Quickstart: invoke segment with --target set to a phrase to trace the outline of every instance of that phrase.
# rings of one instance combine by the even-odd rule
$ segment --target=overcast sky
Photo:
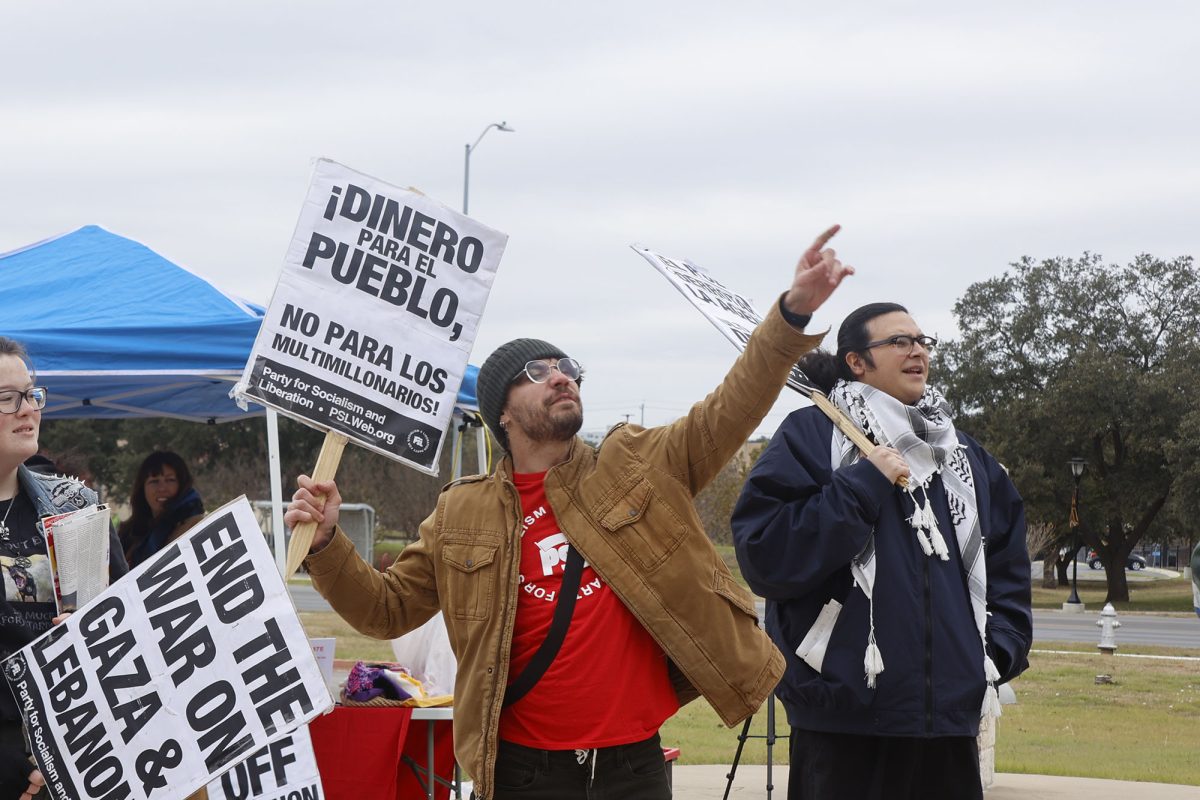
[[[584,389],[585,429],[602,429],[630,414],[652,425],[674,419],[718,382],[736,355],[731,345],[627,245],[636,242],[698,263],[765,309],[788,284],[796,258],[818,231],[839,221],[838,253],[858,270],[813,322],[836,327],[848,310],[870,301],[906,303],[927,333],[954,335],[952,305],[971,283],[996,275],[1015,259],[1097,252],[1118,263],[1144,251],[1165,257],[1194,253],[1199,218],[1197,12],[1195,2],[1082,2],[802,4],[729,3],[329,2],[109,2],[3,3],[0,15],[0,252],[94,223],[139,241],[237,295],[264,304],[269,300],[316,158],[322,156],[461,207],[464,146],[491,122],[507,121],[516,133],[490,132],[471,158],[471,216],[510,235],[471,360],[479,364],[496,345],[518,336],[545,338],[578,357],[590,371]],[[801,399],[787,391],[759,430],[768,434]]]

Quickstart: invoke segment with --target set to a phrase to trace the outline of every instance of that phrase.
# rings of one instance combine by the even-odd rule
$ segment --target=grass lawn
[[[1129,582],[1130,601],[1115,603],[1114,607],[1118,612],[1129,611],[1154,611],[1194,613],[1193,599],[1190,579],[1179,578],[1163,579],[1147,582]],[[1070,585],[1062,586],[1055,589],[1042,589],[1035,580],[1033,590],[1033,608],[1060,609],[1070,594]],[[1106,593],[1106,587],[1103,581],[1082,583],[1078,584],[1080,599],[1090,609],[1103,609]]]
[[[381,553],[387,553],[394,559],[404,547],[414,541],[410,539],[392,538],[377,538],[374,544],[374,553],[377,559]]]
[[[1076,655],[1031,654],[1031,669],[1013,684],[1019,703],[1005,707],[998,730],[996,771],[1200,785],[1200,662],[1101,657],[1094,650]],[[663,743],[681,747],[680,763],[731,763],[737,744],[738,729],[726,729],[702,699],[688,706],[662,728]],[[775,763],[788,763],[786,718],[777,703]],[[741,763],[765,764],[765,739],[748,739]],[[754,716],[751,734],[766,734],[766,713]],[[1112,674],[1114,684],[1095,685],[1096,674]],[[1162,653],[1187,652],[1155,647]],[[1051,645],[1047,649],[1068,649],[1068,645]]]
[[[360,634],[349,627],[342,619],[332,612],[300,612],[299,617],[307,635],[311,638],[336,637],[335,652],[335,659],[390,662],[395,660],[390,641],[375,640]]]
[[[1000,771],[1200,785],[1200,662],[1106,657],[1093,654],[1075,656],[1033,653],[1030,670],[1012,683],[1019,703],[1005,708],[998,730],[996,770]],[[1096,674],[1111,674],[1114,684],[1095,685]],[[1040,645],[1038,649],[1065,649],[1069,647]]]

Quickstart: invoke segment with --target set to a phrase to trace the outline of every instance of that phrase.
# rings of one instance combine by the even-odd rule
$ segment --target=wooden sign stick
[[[348,438],[344,435],[328,429],[311,478],[316,482],[324,482],[335,478]],[[308,522],[300,525],[293,529],[288,551],[284,576],[285,581],[298,570],[309,551],[316,531],[317,522]],[[324,499],[319,494],[316,499]]]
[[[820,391],[812,388],[806,387],[809,391],[802,391],[834,424],[860,451],[865,458],[876,446],[866,435],[855,426],[851,420]],[[904,488],[908,487],[908,477],[901,476],[896,483]]]

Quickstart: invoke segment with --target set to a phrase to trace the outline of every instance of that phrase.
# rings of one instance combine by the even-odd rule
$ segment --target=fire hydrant
[[[1122,625],[1118,620],[1116,611],[1111,603],[1106,603],[1096,624],[1101,628],[1101,633],[1098,647],[1101,652],[1112,655],[1117,648],[1116,637],[1116,629]]]

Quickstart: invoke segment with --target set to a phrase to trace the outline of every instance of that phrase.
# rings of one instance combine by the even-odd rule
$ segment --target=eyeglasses
[[[863,349],[869,349],[889,345],[897,351],[906,354],[913,352],[914,345],[919,344],[927,351],[931,352],[937,347],[938,341],[936,337],[926,335],[914,336],[901,334],[876,341],[867,343]]]
[[[23,401],[27,401],[33,408],[40,409],[45,407],[48,397],[48,390],[44,387],[33,387],[23,392],[13,391],[6,391],[0,392],[0,413],[9,414],[14,414],[18,412]]]
[[[535,383],[543,383],[549,379],[552,373],[556,369],[565,377],[578,383],[581,379],[583,374],[583,368],[575,359],[567,357],[550,361],[544,360],[532,360],[526,363],[523,370],[514,376],[513,380],[517,380],[523,375]]]

